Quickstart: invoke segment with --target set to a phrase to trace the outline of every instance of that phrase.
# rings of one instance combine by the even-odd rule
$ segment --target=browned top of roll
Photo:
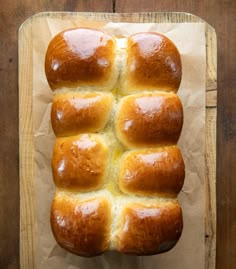
[[[130,204],[123,210],[120,232],[118,236],[118,249],[121,253],[140,255],[151,255],[164,252],[170,250],[177,242],[182,232],[183,225],[181,208],[177,202],[163,202],[156,206],[145,206],[141,204]]]
[[[162,34],[149,32],[150,33],[140,33],[130,36],[128,40],[128,47],[127,52],[128,56],[127,63],[127,92],[130,92],[140,90],[150,90],[157,89],[167,91],[172,91],[177,92],[181,81],[182,72],[181,59],[178,50],[172,41]]]
[[[171,146],[169,147],[151,149],[137,150],[131,151],[125,155],[121,162],[121,167],[119,175],[119,186],[123,193],[145,195],[143,196],[156,195],[166,197],[176,197],[180,191],[184,183],[185,171],[183,159],[180,151],[177,146]]]
[[[104,86],[113,74],[112,75],[115,53],[114,55],[115,41],[111,36],[99,30],[86,28],[78,28],[64,31],[58,34],[53,38],[48,47],[45,60],[45,71],[48,82],[52,90],[62,87],[89,86],[93,85]]]
[[[113,98],[111,94],[99,93],[88,93],[71,92],[65,93],[58,94],[54,97],[52,105],[51,114],[51,121],[54,132],[56,136],[69,136],[78,134],[83,133],[87,133],[96,132],[102,130],[105,126],[108,120],[110,112],[112,108],[112,102]]]
[[[176,94],[166,93],[149,93],[145,94],[140,94],[132,95],[122,98],[120,104],[116,120],[116,133],[118,138],[122,144],[129,148],[149,147],[153,147],[161,145],[165,145],[176,144],[179,138],[181,132],[183,121],[183,108],[180,100]]]
[[[58,188],[73,191],[88,191],[97,189],[104,184],[104,177],[105,177],[108,159],[108,149],[107,147],[100,138],[99,135],[91,135],[83,134],[81,135],[63,138],[58,138],[55,143],[52,160],[52,168],[54,183]]]
[[[75,199],[62,194],[56,194],[54,198],[51,210],[51,225],[54,236],[59,245],[63,248],[71,252],[81,256],[93,256],[98,255],[105,251],[108,247],[110,235],[111,211],[109,202],[104,198],[97,198],[86,200]]]
[[[77,255],[91,257],[113,249],[125,254],[144,255],[152,255],[170,250],[177,242],[181,234],[183,226],[182,212],[176,197],[183,185],[185,173],[183,160],[177,144],[183,124],[183,108],[180,100],[176,94],[181,81],[182,71],[180,55],[175,45],[166,37],[157,33],[140,33],[119,40],[99,30],[87,28],[77,28],[64,31],[56,35],[49,44],[45,60],[45,72],[49,85],[54,92],[51,113],[51,122],[56,137],[51,164],[56,191],[51,209],[51,225],[54,236],[60,246]]]

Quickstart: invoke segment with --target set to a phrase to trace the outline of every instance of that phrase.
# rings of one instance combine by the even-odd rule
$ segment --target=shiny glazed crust
[[[127,73],[124,85],[123,92],[127,94],[137,91],[148,90],[161,90],[169,92],[170,91],[177,92],[181,81],[182,72],[180,55],[176,47],[170,39],[158,33],[138,33],[128,38],[127,56]]]
[[[177,146],[170,147],[151,149],[136,150],[128,152],[122,159],[119,177],[119,187],[124,193],[131,194],[136,194],[146,196],[151,196],[155,195],[165,197],[176,197],[180,191],[184,183],[185,171],[184,164],[181,153]]]
[[[115,122],[116,126],[116,134],[121,143],[128,148],[151,147],[176,144],[180,135],[183,123],[183,110],[182,105],[177,95],[164,93],[144,93],[140,94],[130,95],[121,99],[120,104]]]
[[[110,36],[102,31],[88,28],[80,28],[76,29],[71,29],[60,33],[53,38],[48,47],[45,60],[45,71],[48,82],[52,90],[64,87],[93,86],[107,86],[109,88],[113,86],[112,82],[114,74],[115,40]]]
[[[121,253],[140,255],[151,255],[168,251],[170,249],[176,244],[181,234],[183,226],[181,209],[178,203],[172,202],[169,202],[154,206],[147,206],[140,204],[131,204],[125,208],[122,213],[119,237],[118,242],[118,249]]]
[[[104,143],[99,136],[95,135],[89,135],[83,134],[81,135],[72,137],[64,138],[58,138],[55,143],[51,165],[52,165],[52,169],[54,182],[57,187],[61,189],[73,191],[81,191],[81,192],[93,190],[100,188],[104,184],[106,171],[107,167],[108,157],[108,149]]]
[[[56,136],[69,136],[78,134],[83,133],[90,133],[100,131],[104,128],[108,120],[110,112],[112,108],[113,97],[111,94],[93,93],[86,93],[70,92],[68,93],[62,93],[55,96],[53,100],[51,112],[51,121],[54,132]]]
[[[123,39],[111,36],[100,30],[85,28],[65,30],[56,35],[49,44],[45,60],[45,72],[50,87],[54,92],[51,113],[51,122],[56,138],[51,163],[56,192],[51,209],[51,226],[55,239],[61,247],[77,255],[88,257],[99,255],[107,250],[115,250],[125,254],[140,255],[151,255],[167,251],[176,244],[182,232],[183,222],[181,208],[176,198],[183,185],[185,175],[183,158],[177,144],[183,124],[183,108],[179,97],[175,94],[178,90],[181,80],[181,62],[179,53],[173,42],[163,35],[156,33],[139,33]]]
[[[80,200],[61,194],[56,194],[52,203],[51,216],[51,225],[54,236],[61,247],[62,247],[73,253],[83,256],[93,256],[98,255],[105,251],[108,247],[110,234],[111,212],[110,203],[104,198],[97,198],[86,200]]]

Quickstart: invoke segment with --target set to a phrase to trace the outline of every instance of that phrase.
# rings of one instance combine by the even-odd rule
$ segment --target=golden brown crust
[[[177,242],[182,232],[183,224],[181,208],[177,202],[163,202],[155,206],[146,206],[139,204],[129,204],[124,210],[122,216],[121,226],[118,238],[118,250],[123,253],[138,255],[152,255],[170,250]]]
[[[153,90],[157,89],[165,91],[172,91],[177,92],[181,81],[182,72],[181,59],[178,50],[171,40],[162,34],[149,32],[151,33],[139,33],[131,36],[128,40],[128,45],[127,52],[128,56],[127,63],[127,82],[125,91],[130,92],[144,90]]]
[[[145,195],[143,196],[156,195],[166,197],[176,197],[180,191],[184,183],[185,171],[183,159],[180,151],[177,146],[171,146],[162,148],[138,150],[132,151],[125,155],[122,161],[119,177],[119,188],[125,193],[132,194]]]
[[[183,121],[183,107],[176,93],[181,81],[182,71],[180,55],[174,44],[165,36],[155,33],[138,33],[126,39],[119,40],[99,30],[86,28],[78,28],[64,31],[55,36],[49,44],[45,60],[45,72],[50,88],[55,90],[51,113],[51,121],[54,132],[57,137],[51,162],[54,182],[57,189],[51,208],[51,227],[55,238],[59,245],[77,255],[90,257],[98,255],[109,249],[114,249],[122,253],[137,255],[151,255],[167,251],[175,245],[181,234],[183,226],[182,212],[176,198],[183,184],[185,173],[183,160],[180,151],[176,145],[181,132]],[[112,109],[113,105],[116,111],[114,117]],[[94,134],[102,131],[106,134]],[[135,149],[127,153],[126,149]]]
[[[78,28],[74,29],[69,29],[58,34],[53,38],[48,47],[45,60],[45,71],[48,82],[52,90],[63,87],[90,86],[105,86],[113,75],[115,52],[115,40],[109,35],[100,30],[85,28]]]
[[[128,148],[151,147],[176,144],[179,138],[181,132],[183,121],[183,108],[180,100],[176,94],[164,93],[147,93],[145,94],[138,94],[129,96],[121,99],[120,107],[117,114],[116,123],[116,134],[121,143]]]
[[[102,130],[105,126],[108,120],[110,112],[112,108],[112,102],[113,98],[111,94],[93,93],[86,93],[70,92],[68,93],[62,93],[55,96],[53,100],[51,112],[51,121],[54,132],[56,136],[69,136],[79,134],[84,132],[87,133],[96,132]]]
[[[99,135],[90,135],[84,134],[78,136],[63,138],[58,138],[55,143],[52,160],[52,168],[54,183],[58,188],[73,191],[88,191],[97,189],[101,187],[104,183],[104,179],[106,171],[108,159],[108,149],[107,147],[100,138]]]
[[[110,238],[111,210],[109,202],[103,198],[96,198],[88,200],[84,200],[74,199],[62,194],[56,194],[51,209],[51,227],[56,240],[61,247],[71,252],[81,256],[93,256],[98,255],[105,251],[108,247]]]

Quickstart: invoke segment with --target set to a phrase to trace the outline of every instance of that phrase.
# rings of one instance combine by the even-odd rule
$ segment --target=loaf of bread
[[[152,255],[170,250],[177,242],[180,237],[183,227],[182,210],[176,198],[184,183],[185,171],[183,158],[177,144],[183,124],[183,110],[181,102],[176,94],[181,81],[181,60],[178,50],[171,40],[159,33],[140,33],[124,38],[113,37],[100,30],[85,28],[68,29],[56,35],[49,44],[45,60],[45,71],[48,83],[54,93],[51,112],[51,122],[56,138],[51,164],[56,191],[51,209],[51,226],[55,239],[62,248],[78,255],[91,257],[109,250],[116,250],[122,253],[137,255]]]

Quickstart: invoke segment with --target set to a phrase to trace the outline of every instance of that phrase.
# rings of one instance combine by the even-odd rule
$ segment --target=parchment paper
[[[205,25],[201,23],[181,23],[177,24],[167,23],[158,24],[148,23],[137,24],[96,22],[74,16],[68,17],[60,19],[45,17],[36,19],[32,30],[33,40],[33,116],[34,132],[36,184],[35,188],[36,200],[36,236],[35,240],[36,246],[36,268],[51,269],[72,269],[76,268],[83,269],[99,268],[112,269],[124,269],[128,268],[135,269],[147,268],[184,269],[203,269],[205,252],[204,237],[205,202],[204,191],[205,165],[205,76],[206,66],[205,57]],[[183,76],[180,88],[178,92],[184,107],[184,124],[179,144],[182,151],[186,167],[186,175],[184,187],[178,197],[183,210],[184,226],[182,235],[176,246],[169,252],[155,256],[139,257],[124,255],[114,252],[107,252],[100,256],[92,258],[82,258],[69,253],[58,246],[52,234],[50,226],[50,208],[55,189],[53,182],[50,164],[55,137],[52,131],[50,119],[50,113],[52,97],[52,93],[47,83],[44,71],[44,62],[45,54],[48,44],[54,35],[63,30],[78,26],[87,26],[102,29],[113,35],[122,36],[128,36],[137,32],[146,31],[155,31],[163,33],[173,41],[180,51],[183,68]]]

